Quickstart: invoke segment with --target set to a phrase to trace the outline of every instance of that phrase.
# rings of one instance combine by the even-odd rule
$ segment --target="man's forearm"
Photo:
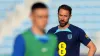
[[[96,52],[96,48],[91,48],[90,50],[89,48],[88,56],[94,56],[95,52]]]
[[[94,55],[96,51],[96,47],[92,41],[91,40],[87,46],[89,49],[88,56],[94,56]]]

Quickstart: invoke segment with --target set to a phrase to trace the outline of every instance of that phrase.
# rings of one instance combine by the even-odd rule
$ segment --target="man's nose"
[[[63,16],[61,19],[62,20],[64,20]]]
[[[63,15],[61,19],[64,20],[65,17]]]

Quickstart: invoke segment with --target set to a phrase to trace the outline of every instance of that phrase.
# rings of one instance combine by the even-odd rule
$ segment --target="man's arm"
[[[24,40],[22,36],[20,34],[15,40],[13,53],[12,56],[24,56],[25,50]]]
[[[89,48],[88,55],[89,56],[94,56],[94,55],[96,51],[96,47],[89,37],[87,35],[83,30],[80,30],[79,38],[81,43],[82,43]]]
[[[96,47],[92,41],[90,41],[87,46],[89,49],[88,56],[94,56],[94,55],[96,51]]]

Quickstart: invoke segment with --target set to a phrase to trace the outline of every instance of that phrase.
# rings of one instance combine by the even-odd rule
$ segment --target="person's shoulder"
[[[27,29],[20,34],[23,36],[23,37],[33,32],[31,30],[30,28],[28,29]]]
[[[15,42],[22,42],[23,41],[23,37],[22,34],[20,34],[15,37]]]
[[[25,34],[26,34],[30,31],[32,30],[30,29],[28,29],[24,31],[23,30],[22,35]]]
[[[54,30],[58,29],[58,26],[54,26],[56,27],[53,27],[49,30]]]
[[[58,26],[54,26],[56,27],[51,27],[53,28],[49,29],[48,33],[54,33],[58,28]]]
[[[71,24],[71,28],[77,31],[85,31],[83,29],[75,25]]]
[[[28,29],[24,31],[18,35],[17,36],[16,38],[18,39],[23,38],[23,34],[25,34],[30,30]]]
[[[16,39],[22,39],[23,38],[22,34],[18,34],[20,35],[17,35]]]

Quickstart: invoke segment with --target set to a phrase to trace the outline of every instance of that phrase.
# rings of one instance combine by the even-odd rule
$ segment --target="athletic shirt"
[[[58,44],[61,42],[64,42],[66,45],[66,50],[65,48],[66,52],[66,55],[64,56],[80,56],[80,43],[84,44],[86,47],[87,45],[91,40],[90,39],[82,29],[78,27],[71,24],[70,24],[68,28],[64,29],[59,29],[58,26],[52,28],[47,32],[50,33],[55,34],[57,36]],[[57,46],[57,49],[56,56],[59,56],[58,52],[59,48]]]
[[[40,55],[45,56],[54,56],[55,54],[55,50],[57,45],[57,41],[55,40],[57,40],[55,35],[51,34],[40,35],[42,36],[34,34],[31,30],[28,30],[23,33],[17,36],[15,40],[14,49],[12,56],[42,56]]]

